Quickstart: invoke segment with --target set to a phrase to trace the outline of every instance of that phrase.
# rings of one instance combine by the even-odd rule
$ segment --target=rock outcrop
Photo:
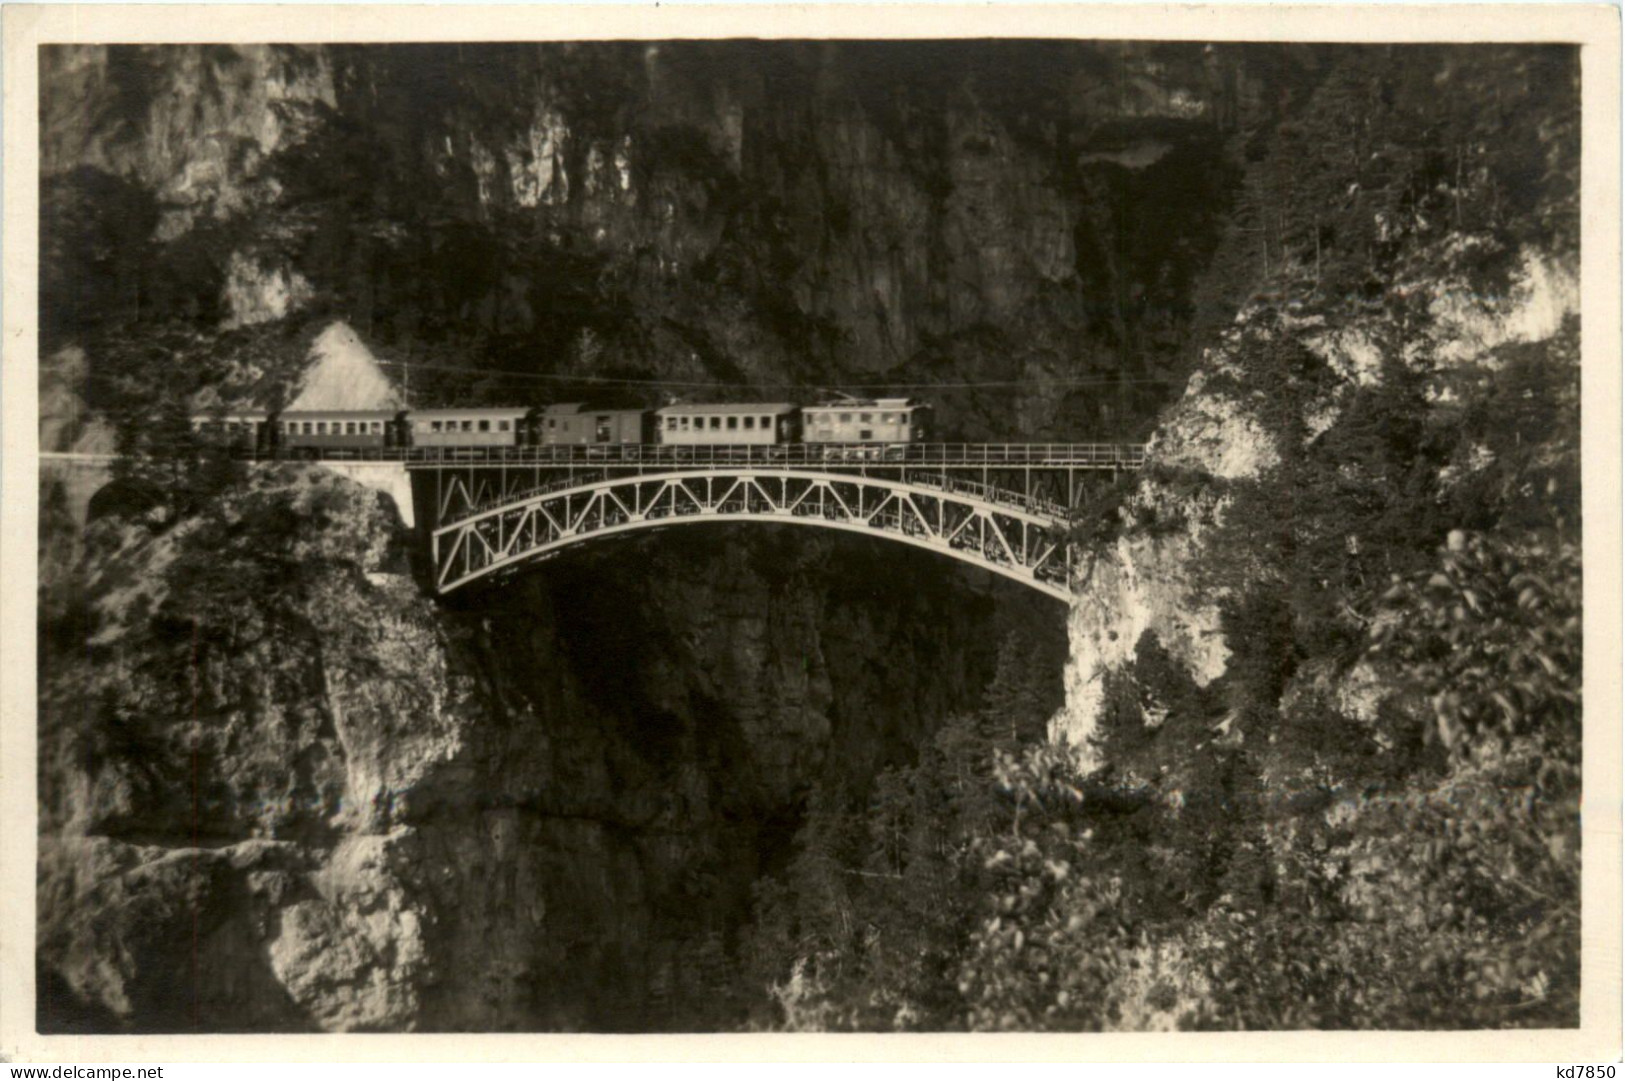
[[[908,757],[941,716],[975,701],[994,658],[987,627],[1054,622],[1053,603],[978,584],[969,572],[845,540],[810,544],[779,534],[718,547],[711,527],[558,561],[508,587],[441,608],[418,591],[388,501],[316,466],[265,468],[200,513],[154,535],[149,524],[108,517],[91,526],[86,558],[42,629],[48,671],[42,695],[40,941],[42,1026],[150,1030],[343,1030],[711,1027],[723,1022],[697,993],[695,957],[749,916],[752,882],[783,851],[807,790],[832,773],[852,784]]]
[[[259,353],[293,347],[273,330],[342,316],[381,357],[588,379],[609,375],[786,385],[969,383],[939,397],[943,435],[1126,438],[1141,432],[1181,356],[1192,321],[1186,290],[1218,240],[1218,222],[1237,178],[1227,140],[1279,109],[1271,82],[1312,79],[1313,64],[1252,64],[1248,52],[1063,43],[1012,50],[997,44],[588,44],[484,47],[479,64],[453,46],[322,47],[48,48],[42,63],[44,220],[48,339],[85,344],[98,328],[179,319],[207,329],[201,350],[226,361],[260,365]],[[549,383],[436,378],[435,399],[546,392]]]
[[[1224,675],[1230,650],[1219,609],[1256,590],[1335,589],[1329,579],[1308,586],[1288,560],[1321,528],[1335,505],[1349,532],[1336,540],[1352,565],[1372,546],[1378,510],[1403,481],[1396,470],[1413,465],[1408,457],[1382,462],[1382,443],[1421,442],[1415,432],[1460,425],[1468,398],[1485,393],[1520,350],[1534,350],[1552,383],[1518,393],[1556,418],[1578,391],[1556,358],[1572,360],[1579,310],[1577,249],[1571,225],[1551,228],[1540,246],[1459,228],[1414,211],[1406,223],[1378,210],[1369,226],[1382,242],[1358,299],[1328,289],[1318,265],[1290,261],[1268,278],[1200,358],[1179,399],[1165,411],[1150,441],[1147,469],[1118,510],[1120,528],[1091,554],[1071,618],[1067,705],[1052,724],[1052,734],[1087,749],[1103,713],[1107,679],[1128,669],[1141,639],[1149,631],[1200,687]],[[1542,191],[1555,207],[1573,195],[1563,169],[1573,169],[1572,119],[1561,111],[1526,135],[1550,175],[1523,196]],[[1408,481],[1415,490],[1437,489],[1436,506],[1495,462],[1486,446],[1470,443],[1433,474]],[[1363,664],[1346,673],[1346,686],[1314,669],[1308,682],[1369,718],[1376,710],[1371,669]],[[1288,522],[1286,539],[1248,532],[1266,523],[1237,520],[1235,503],[1243,496],[1278,509],[1302,503],[1302,523]],[[1523,491],[1521,498],[1549,498],[1555,514],[1566,513],[1563,485],[1554,479],[1546,492]],[[1483,504],[1466,509],[1490,521],[1509,493],[1485,491]],[[1577,448],[1558,442],[1544,453],[1546,464],[1572,460]],[[1445,539],[1437,524],[1416,521],[1412,539],[1434,532]],[[1539,90],[1562,98],[1566,84],[1555,78]],[[1548,429],[1537,438],[1561,441],[1566,430]],[[1336,496],[1308,488],[1341,483]]]
[[[1067,632],[1066,702],[1050,732],[1096,760],[1109,724],[1149,747],[1163,721],[1178,764],[1159,790],[1181,802],[1223,749],[1258,748],[1258,781],[1319,799],[1314,770],[1268,751],[1283,725],[1384,725],[1393,710],[1381,657],[1367,656],[1387,582],[1420,574],[1462,529],[1569,526],[1579,473],[1563,437],[1576,406],[1575,102],[1567,53],[1537,49],[1370,51],[946,42],[929,44],[679,43],[491,47],[471,66],[455,46],[46,50],[42,149],[43,440],[56,449],[110,445],[109,416],[168,416],[200,401],[337,405],[568,400],[689,390],[929,385],[943,438],[1153,439],[1147,469],[1104,493]],[[81,531],[63,487],[46,485],[41,528],[72,537],[41,562],[39,976],[42,1029],[106,1031],[715,1028],[739,1021],[711,991],[763,877],[782,867],[813,788],[861,793],[987,686],[1005,629],[1059,635],[1054,602],[916,553],[844,539],[705,526],[585,547],[499,585],[432,602],[390,499],[320,469],[273,466],[238,477],[166,478],[174,505],[115,499]],[[1364,138],[1393,137],[1348,162],[1313,154],[1362,109]],[[1165,765],[1144,753],[1130,795]],[[1480,113],[1487,87],[1517,108]]]

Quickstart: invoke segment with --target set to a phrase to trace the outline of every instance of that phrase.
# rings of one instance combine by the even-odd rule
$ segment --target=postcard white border
[[[1366,1061],[1604,1061],[1620,1054],[1621,685],[1620,19],[1614,7],[1570,5],[1327,6],[1107,5],[824,5],[387,6],[11,5],[4,8],[4,335],[0,363],[0,829],[0,1058],[32,1062],[361,1061],[1120,1061],[1131,1062]],[[1408,1033],[1275,1033],[969,1036],[568,1036],[564,1035],[40,1036],[33,1031],[35,830],[35,628],[37,493],[37,50],[42,42],[318,42],[727,39],[988,37],[1357,42],[1570,42],[1582,45],[1583,393],[1585,695],[1582,1024],[1579,1029]]]

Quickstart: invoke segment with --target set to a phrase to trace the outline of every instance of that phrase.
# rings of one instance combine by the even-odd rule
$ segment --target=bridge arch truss
[[[887,539],[942,554],[1014,580],[1061,600],[1070,598],[1072,550],[1066,539],[1067,513],[1063,506],[950,477],[914,476],[896,478],[801,469],[710,468],[564,481],[525,492],[508,492],[482,505],[474,493],[466,493],[460,513],[443,504],[429,535],[436,592],[443,593],[592,539],[703,522],[760,522],[811,526]]]

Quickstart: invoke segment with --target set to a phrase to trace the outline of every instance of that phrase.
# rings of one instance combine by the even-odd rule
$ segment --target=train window
[[[357,435],[356,422],[346,422],[345,427],[345,434],[350,435]]]
[[[383,422],[379,421],[373,421],[371,424],[371,431],[376,434],[381,434],[383,431]]]
[[[866,424],[871,422],[871,413],[862,413],[859,418],[861,423],[865,423]]]
[[[896,423],[897,419],[895,414],[888,413],[881,416],[881,423],[888,424],[892,424]]]
[[[871,429],[861,429],[859,433],[859,439],[863,441],[873,440],[873,433]]]
[[[510,422],[506,419],[499,419],[498,424],[498,431],[510,431]]]
[[[726,426],[727,430],[733,431],[739,429],[739,418],[736,416],[730,416],[726,418],[727,422]]]
[[[721,429],[721,416],[711,416],[709,419],[709,428],[714,431]]]
[[[482,432],[490,432],[490,423],[488,419],[481,419],[478,423],[478,430]]]
[[[770,416],[764,416],[760,418],[760,427],[765,430],[772,430],[772,421]]]
[[[473,430],[472,425],[472,420],[466,419],[461,421],[461,430],[465,432],[470,432]]]
[[[756,417],[752,415],[748,415],[743,418],[743,428],[747,430],[755,430]]]
[[[839,416],[840,423],[847,424],[851,422],[853,416],[849,413],[841,413]]]
[[[430,430],[433,432],[438,432],[442,431],[442,422],[437,420],[430,422]]]
[[[678,424],[678,417],[670,416],[665,419],[665,426],[666,430],[671,431],[677,430]]]
[[[550,429],[555,429],[557,425],[556,418],[549,418],[546,426]]]

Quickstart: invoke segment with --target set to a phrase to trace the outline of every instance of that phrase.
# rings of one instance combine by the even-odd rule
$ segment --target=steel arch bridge
[[[1060,600],[1070,598],[1072,550],[1065,537],[1069,514],[1064,505],[945,474],[909,475],[897,478],[826,471],[810,467],[712,467],[618,476],[569,477],[544,486],[492,496],[453,487],[442,496],[429,531],[435,589],[439,594],[586,541],[622,534],[704,522],[758,522],[812,526],[891,540],[942,554],[1021,583]]]

